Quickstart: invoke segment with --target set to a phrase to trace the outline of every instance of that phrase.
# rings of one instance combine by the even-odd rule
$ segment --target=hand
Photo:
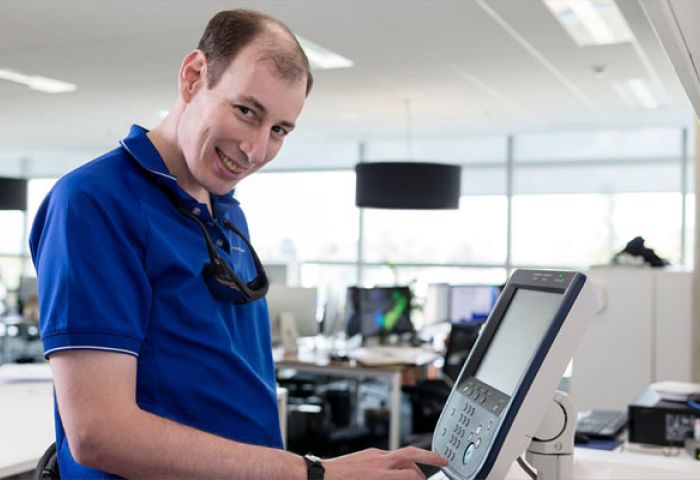
[[[411,447],[407,447],[394,451],[386,451],[373,448],[336,458],[322,461],[326,471],[325,476],[326,480],[410,480],[425,480],[425,476],[418,467],[418,463],[441,467],[448,466],[448,460],[444,457],[433,452]]]

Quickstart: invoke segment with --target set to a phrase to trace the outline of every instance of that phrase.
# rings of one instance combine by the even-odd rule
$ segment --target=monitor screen
[[[409,287],[376,287],[370,288],[348,287],[346,306],[347,332],[351,336],[360,333],[365,337],[382,336],[393,334],[412,332],[413,328],[410,317],[411,299],[411,293]]]
[[[500,291],[499,287],[486,285],[460,285],[460,286],[450,286],[450,305],[449,309],[450,313],[450,322],[454,324],[471,323],[481,323],[485,321],[495,305],[499,295]]]
[[[519,288],[515,293],[476,371],[476,378],[510,396],[514,393],[515,388],[551,324],[562,301],[562,294]]]
[[[290,287],[283,285],[271,284],[266,297],[268,306],[271,325],[271,333],[273,341],[278,341],[281,337],[280,326],[280,314],[287,313],[293,315],[295,325],[300,336],[313,336],[319,334],[319,323],[317,319],[317,288]]]

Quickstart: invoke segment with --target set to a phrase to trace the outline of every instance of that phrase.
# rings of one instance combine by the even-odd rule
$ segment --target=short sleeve
[[[117,192],[115,186],[106,187],[104,183],[70,175],[59,181],[40,207],[30,235],[30,247],[38,278],[40,322],[45,358],[55,352],[70,349],[93,349],[119,352],[138,356],[146,331],[150,306],[151,288],[144,260],[145,223],[136,199],[128,192]]]

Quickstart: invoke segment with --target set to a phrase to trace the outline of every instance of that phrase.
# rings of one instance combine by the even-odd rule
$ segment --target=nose
[[[267,132],[256,131],[251,133],[245,140],[240,142],[239,147],[242,152],[246,155],[248,163],[255,165],[262,163],[265,161],[269,138]]]

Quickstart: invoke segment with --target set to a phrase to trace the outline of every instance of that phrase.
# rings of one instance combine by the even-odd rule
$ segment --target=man
[[[274,158],[294,126],[312,83],[307,60],[291,31],[278,21],[256,12],[238,10],[218,13],[209,23],[197,49],[184,58],[179,74],[179,97],[169,115],[150,133],[136,125],[116,149],[63,177],[41,205],[29,242],[39,278],[43,342],[55,380],[57,446],[62,477],[100,477],[272,479],[403,479],[424,478],[416,463],[445,466],[446,458],[410,447],[393,452],[370,450],[320,462],[281,450],[267,308],[261,297],[265,289],[247,233],[246,219],[230,192],[239,182]]]

